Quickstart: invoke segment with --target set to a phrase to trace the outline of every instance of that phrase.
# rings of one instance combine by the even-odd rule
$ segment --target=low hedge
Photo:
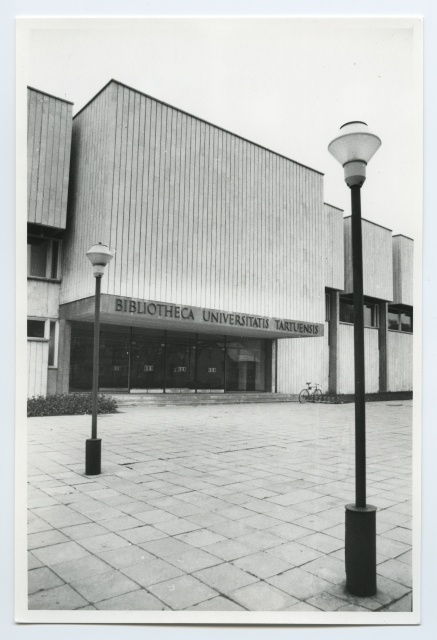
[[[67,415],[80,415],[92,413],[92,398],[91,394],[85,394],[73,393],[71,394],[60,394],[50,395],[46,397],[40,396],[29,398],[27,402],[27,413],[28,417]],[[100,394],[98,397],[98,413],[113,413],[117,411],[117,401],[113,398]]]

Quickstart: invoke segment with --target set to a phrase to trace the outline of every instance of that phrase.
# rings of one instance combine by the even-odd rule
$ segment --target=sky
[[[326,148],[344,122],[363,119],[382,140],[382,146],[368,165],[366,182],[362,190],[362,216],[416,240],[421,235],[421,167],[422,157],[420,23],[411,19],[299,19],[282,18],[213,18],[207,19],[185,18],[114,20],[70,19],[34,22],[29,34],[27,53],[22,49],[23,78],[28,85],[74,102],[74,114],[112,78],[324,173],[324,200],[350,214],[350,192],[344,182],[342,168]]]

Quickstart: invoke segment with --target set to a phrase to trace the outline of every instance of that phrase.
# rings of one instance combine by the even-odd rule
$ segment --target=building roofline
[[[414,242],[414,239],[405,235],[406,234],[399,234],[401,233],[393,235],[393,238],[399,237],[403,237]]]
[[[342,209],[334,205],[330,204],[326,202],[323,203],[323,204],[330,207],[335,209],[341,212],[344,212],[344,209]]]
[[[172,109],[206,124],[231,135],[243,141],[265,150],[277,156],[287,160],[297,165],[314,172],[324,177],[324,173],[288,157],[251,140],[208,121],[154,97],[117,80],[111,79],[73,116],[73,120],[80,114],[112,83],[114,83],[129,90],[148,98],[164,106],[170,107]]]
[[[361,220],[369,223],[373,225],[389,231],[392,233],[392,229],[391,229],[380,224],[374,222],[370,220],[363,218]],[[353,216],[349,215],[344,217],[345,220],[352,217]]]
[[[52,98],[69,104],[74,105],[74,103],[73,102],[46,92],[27,85],[27,89],[41,94]]]

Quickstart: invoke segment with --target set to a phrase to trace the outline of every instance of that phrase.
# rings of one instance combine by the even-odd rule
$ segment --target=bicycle
[[[307,387],[300,392],[299,397],[299,403],[312,402],[320,402],[322,398],[322,393],[321,389],[317,383],[315,383],[315,389],[311,392],[312,389],[311,382],[307,382]]]

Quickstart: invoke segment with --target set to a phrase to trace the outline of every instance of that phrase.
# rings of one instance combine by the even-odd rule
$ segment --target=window
[[[325,321],[330,321],[331,317],[330,300],[330,294],[325,294]]]
[[[340,322],[349,323],[354,323],[353,304],[352,300],[340,298]]]
[[[365,327],[371,327],[375,328],[379,326],[379,310],[377,304],[365,302],[363,306],[364,324]],[[353,301],[345,298],[340,298],[340,322],[349,323],[354,323],[354,316]]]
[[[27,320],[27,338],[34,338],[45,339],[45,330],[46,320]]]
[[[48,366],[56,368],[57,367],[58,351],[58,337],[59,323],[56,321],[50,321],[49,338],[49,347],[48,362]]]
[[[388,329],[394,331],[408,332],[411,333],[413,332],[413,310],[400,310],[389,306],[388,313]]]
[[[28,258],[28,276],[32,277],[50,279],[59,279],[60,275],[60,247],[61,241],[57,239],[32,236],[28,236],[27,244]]]

